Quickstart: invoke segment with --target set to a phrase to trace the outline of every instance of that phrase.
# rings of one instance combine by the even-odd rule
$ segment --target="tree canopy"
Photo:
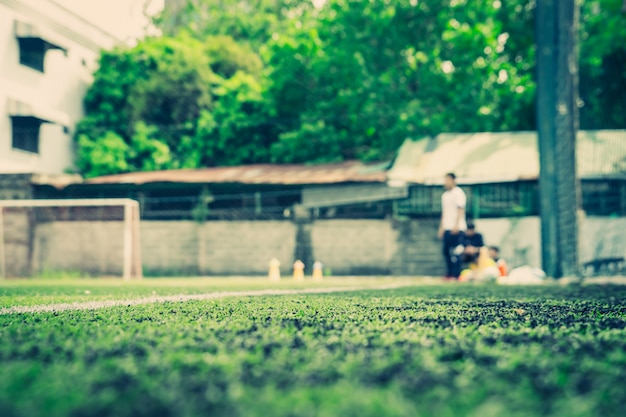
[[[262,150],[268,148],[271,134],[261,84],[262,60],[248,47],[238,43],[228,36],[210,36],[201,41],[182,33],[176,37],[163,37],[146,39],[133,48],[119,48],[103,53],[94,82],[85,98],[86,117],[77,126],[79,154],[78,163],[82,172],[89,176],[132,171],[253,163],[269,159]]]
[[[164,35],[143,39],[136,47],[122,47],[103,52],[93,83],[85,98],[86,116],[77,127],[78,167],[87,176],[133,171],[257,163],[326,162],[353,159],[368,161],[389,160],[405,138],[418,139],[444,132],[531,130],[535,128],[535,65],[534,18],[535,0],[429,0],[328,0],[314,5],[308,0],[188,0],[179,8],[169,8],[156,20]],[[586,0],[582,3],[580,32],[581,128],[626,128],[626,16],[621,13],[622,0]]]

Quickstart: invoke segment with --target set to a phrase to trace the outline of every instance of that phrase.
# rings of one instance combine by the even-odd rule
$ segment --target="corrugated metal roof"
[[[384,183],[371,184],[366,184],[313,186],[305,188],[302,192],[302,206],[309,208],[318,207],[334,207],[344,205],[359,203],[403,199],[408,197],[408,187],[391,187]]]
[[[269,164],[182,170],[172,170],[130,173],[97,177],[85,181],[86,184],[138,184],[168,182],[173,183],[228,183],[294,185],[343,183],[352,182],[386,182],[386,165],[366,165],[356,161],[347,161],[342,163],[317,165],[275,165]]]
[[[409,183],[440,184],[447,172],[455,172],[460,183],[480,183],[510,181],[516,181],[522,179],[536,179],[539,175],[539,158],[537,136],[537,132],[502,132],[493,133],[442,134],[433,139],[425,139],[417,141],[407,140],[401,147],[392,168],[388,171],[388,180],[392,183]],[[601,131],[579,131],[577,140],[578,177],[585,178],[626,173],[626,130],[603,130]]]

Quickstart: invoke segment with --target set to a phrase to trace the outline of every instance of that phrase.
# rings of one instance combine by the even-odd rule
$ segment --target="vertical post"
[[[144,191],[140,191],[139,193],[138,191],[137,197],[139,205],[139,216],[143,216],[146,206],[146,194]]]
[[[557,134],[557,187],[560,207],[559,216],[559,242],[561,253],[560,259],[562,276],[574,276],[579,274],[579,256],[578,245],[579,211],[581,204],[581,194],[580,183],[577,173],[577,135],[579,126],[578,95],[578,35],[579,5],[577,0],[562,0],[559,4],[559,42],[557,100],[557,118],[556,122]]]
[[[133,260],[134,274],[135,278],[139,279],[143,279],[142,259],[141,254],[140,224],[140,204],[133,204],[133,234],[132,238],[133,242]]]
[[[132,251],[132,220],[133,212],[131,204],[127,201],[124,205],[123,237],[123,280],[131,280]]]
[[[626,216],[626,179],[622,179],[619,184],[620,184],[619,192],[620,198],[620,208],[619,215],[622,216]]]
[[[537,75],[537,124],[540,159],[540,177],[539,181],[540,195],[542,260],[543,268],[549,276],[557,278],[567,275],[576,275],[578,270],[578,229],[577,212],[580,200],[580,191],[576,173],[576,134],[578,126],[577,96],[578,80],[576,45],[578,12],[575,0],[538,0],[536,12]]]
[[[554,0],[538,0],[536,12],[537,76],[537,116],[538,146],[540,162],[539,190],[540,196],[542,267],[549,276],[557,276],[557,255],[558,251],[556,239],[557,233],[557,207],[552,197],[556,194],[554,157],[555,141],[554,114],[553,107],[556,102],[554,84],[555,70],[555,61],[554,57],[556,45],[555,31],[556,7]]]
[[[6,262],[5,247],[4,224],[4,208],[0,204],[0,279],[6,279]]]
[[[479,219],[480,217],[480,200],[481,194],[480,189],[480,185],[474,185],[472,188],[472,205],[473,219]]]
[[[257,215],[261,215],[262,213],[262,204],[261,193],[259,192],[255,192],[254,196],[255,200],[255,214]]]

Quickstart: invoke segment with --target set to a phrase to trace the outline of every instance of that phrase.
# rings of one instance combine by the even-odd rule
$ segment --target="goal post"
[[[142,267],[140,237],[140,213],[138,201],[130,199],[70,199],[52,200],[43,199],[39,200],[0,200],[0,278],[29,277],[52,273],[65,274],[79,274],[83,276],[121,276],[126,280],[143,278]]]

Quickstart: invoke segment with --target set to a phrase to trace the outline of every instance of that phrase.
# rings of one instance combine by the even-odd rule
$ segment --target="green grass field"
[[[371,288],[396,282],[389,279],[337,279],[318,284],[243,279],[233,280],[145,280],[139,283],[88,280],[0,282],[0,410],[1,416],[424,416],[623,416],[626,408],[626,286],[580,286],[505,287],[481,285],[422,285],[419,280],[401,280],[402,288],[380,290]],[[91,309],[35,312],[37,305],[110,300],[128,300],[156,296],[245,290],[309,288],[318,286],[366,288],[335,293],[234,296],[210,300],[169,301]],[[6,309],[20,305],[32,307],[33,312],[11,313]]]

